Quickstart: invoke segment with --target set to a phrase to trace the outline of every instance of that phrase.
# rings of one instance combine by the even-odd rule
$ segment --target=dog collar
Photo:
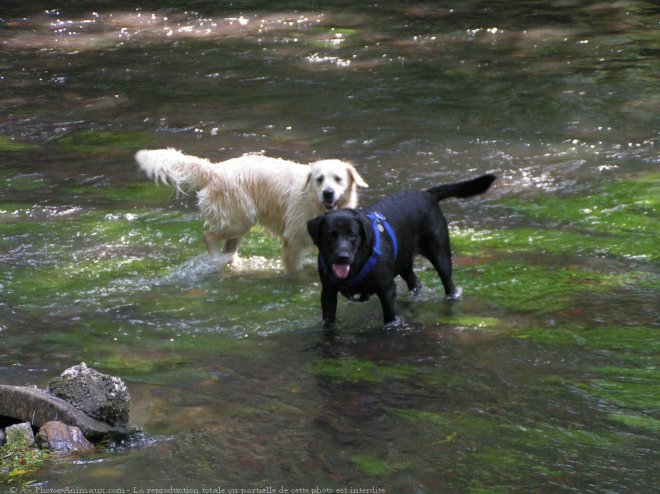
[[[346,281],[337,280],[333,281],[343,295],[351,300],[357,293],[354,289],[372,270],[378,262],[381,255],[381,240],[380,236],[381,232],[386,231],[390,237],[392,242],[394,256],[395,262],[398,255],[398,245],[395,233],[384,215],[377,211],[367,215],[371,222],[375,240],[370,257],[357,275]],[[324,273],[329,273],[328,265],[323,257],[319,254],[319,263]]]

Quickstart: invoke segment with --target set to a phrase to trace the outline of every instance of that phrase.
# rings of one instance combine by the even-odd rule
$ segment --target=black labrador
[[[495,179],[495,175],[487,174],[471,180],[438,186],[422,191],[405,191],[386,197],[373,206],[361,210],[349,209],[334,210],[307,222],[308,231],[319,251],[318,266],[322,287],[321,301],[324,326],[329,330],[335,326],[338,292],[349,298],[364,301],[374,294],[380,298],[385,325],[397,321],[395,276],[401,275],[410,291],[416,291],[419,287],[419,281],[413,270],[413,258],[419,252],[433,264],[441,279],[447,300],[460,298],[461,290],[454,285],[452,279],[452,263],[447,222],[437,202],[450,197],[469,197],[486,192]]]

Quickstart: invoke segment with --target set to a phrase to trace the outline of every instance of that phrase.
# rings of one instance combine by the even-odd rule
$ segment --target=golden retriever
[[[177,150],[170,149],[141,150],[136,153],[135,158],[141,169],[156,182],[170,183],[181,191],[197,191],[198,206],[208,231],[203,236],[209,255],[220,256],[215,242],[225,241],[223,252],[228,262],[234,258],[245,235],[257,222],[282,239],[283,247],[282,257],[285,273],[290,274],[302,270],[303,249],[312,245],[307,230],[307,221],[329,210],[357,206],[357,187],[369,187],[352,165],[337,159],[322,160],[307,165],[256,154],[248,154],[219,163],[213,163],[206,159],[184,154]]]

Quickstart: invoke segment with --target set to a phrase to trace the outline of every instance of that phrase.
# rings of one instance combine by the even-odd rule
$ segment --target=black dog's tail
[[[437,201],[451,197],[466,198],[486,192],[494,181],[496,176],[492,174],[486,174],[471,180],[454,183],[441,185],[427,189],[427,192],[435,197]]]

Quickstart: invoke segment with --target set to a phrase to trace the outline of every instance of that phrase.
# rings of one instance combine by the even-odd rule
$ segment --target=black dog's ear
[[[319,246],[320,240],[321,228],[321,224],[323,220],[323,214],[307,222],[307,230],[315,245]]]
[[[372,225],[369,219],[363,214],[360,214],[357,210],[352,210],[356,218],[360,225],[361,229],[361,233],[363,244],[369,248],[373,246],[374,242],[374,233]]]

